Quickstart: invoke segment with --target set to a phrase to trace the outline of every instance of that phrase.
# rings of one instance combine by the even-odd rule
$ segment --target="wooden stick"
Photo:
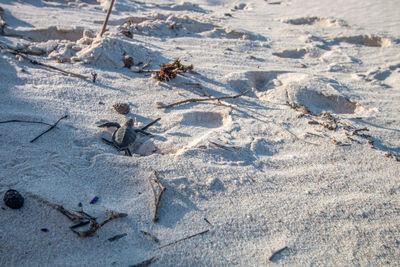
[[[75,211],[70,210],[65,208],[61,205],[46,200],[39,196],[32,194],[28,194],[33,198],[41,201],[50,207],[55,209],[60,212],[64,215],[70,220],[74,222],[80,222],[88,220],[90,221],[90,228],[85,231],[78,231],[74,229],[78,227],[86,224],[86,222],[79,225],[70,226],[70,230],[76,234],[80,237],[85,237],[92,236],[99,229],[107,223],[113,220],[118,218],[122,218],[128,215],[125,213],[112,212],[102,223],[98,223],[96,219],[92,216],[82,211],[81,212]]]
[[[239,106],[234,104],[231,104],[225,101],[217,100],[214,101],[216,102],[223,105],[233,108],[239,108]],[[199,90],[200,89],[204,95],[210,98],[212,98],[212,95],[207,92],[209,91],[205,90],[200,84]]]
[[[87,218],[85,218],[85,217],[78,214],[79,213],[65,208],[61,205],[54,203],[51,202],[39,196],[33,194],[29,194],[29,196],[42,202],[48,206],[51,207],[60,212],[73,222],[79,222]]]
[[[31,123],[42,124],[50,126],[51,126],[53,125],[43,122],[36,121],[32,121],[18,120],[16,119],[14,120],[0,121],[0,124],[5,123],[12,123],[16,122],[27,123]]]
[[[133,265],[128,266],[131,267],[145,267],[149,266],[153,263],[159,259],[155,257],[153,257],[149,259]]]
[[[17,55],[27,60],[32,64],[55,70],[64,74],[68,76],[72,76],[85,80],[90,80],[92,79],[88,77],[83,75],[67,71],[66,71],[50,65],[36,61],[21,53],[16,50],[7,47],[1,46],[0,47],[1,48],[12,54]]]
[[[196,102],[200,102],[213,100],[232,99],[237,98],[246,94],[250,92],[252,90],[250,89],[247,90],[237,95],[231,96],[217,97],[199,98],[195,99],[197,98],[188,99],[174,103],[167,105],[163,105],[156,108],[160,109],[165,109],[181,105]]]
[[[141,231],[144,235],[148,237],[153,241],[156,243],[159,243],[159,239],[154,236],[151,234],[145,231],[142,231],[141,229]]]
[[[147,129],[159,121],[161,118],[158,118],[148,124],[141,128],[141,130],[146,130]]]
[[[112,0],[110,4],[109,9],[108,9],[106,17],[104,22],[103,25],[101,32],[99,36],[102,37],[102,36],[106,30],[106,27],[111,13],[115,0]]]
[[[218,147],[228,151],[231,152],[233,152],[231,149],[223,145],[216,143],[212,141],[208,140],[210,143]]]
[[[160,190],[160,191],[157,195],[156,193],[151,180],[152,179],[148,178],[152,191],[153,192],[155,205],[153,214],[152,221],[154,222],[158,221],[157,213],[161,197],[163,193],[166,189],[158,179],[157,177],[157,173],[154,169],[153,172],[155,178],[153,180],[158,186]]]
[[[185,240],[192,238],[196,236],[204,234],[210,231],[209,230],[208,228],[207,230],[194,234],[178,240],[172,242],[157,248],[158,249],[159,249],[172,245]]]
[[[128,233],[122,233],[124,234],[119,234],[107,239],[108,241],[112,242],[120,239],[128,235],[126,234]]]
[[[112,214],[107,217],[102,223],[99,223],[95,220],[97,219],[90,219],[91,223],[90,222],[90,227],[88,230],[84,231],[77,231],[73,229],[71,229],[72,231],[80,237],[88,237],[93,235],[99,229],[107,223],[115,219],[120,218],[126,217],[127,215],[126,213],[122,213],[112,212]]]
[[[65,115],[62,117],[54,124],[48,129],[36,137],[29,142],[33,143],[34,142],[43,135],[56,127],[60,120],[61,121],[63,119],[67,118],[68,116],[69,115]]]

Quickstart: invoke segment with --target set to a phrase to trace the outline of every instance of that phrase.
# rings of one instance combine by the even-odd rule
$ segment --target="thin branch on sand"
[[[118,218],[122,218],[128,215],[125,213],[112,212],[103,222],[99,223],[97,222],[96,218],[82,211],[75,211],[64,208],[63,206],[46,200],[39,196],[31,194],[28,194],[33,198],[38,200],[42,202],[48,206],[60,212],[73,222],[78,222],[78,224],[70,227],[71,231],[78,235],[80,237],[88,237],[94,235],[98,229],[99,229],[107,223],[113,220]],[[90,223],[90,226],[88,230],[84,231],[79,231],[75,230],[76,228],[87,224],[88,219]]]
[[[177,106],[195,102],[201,102],[214,100],[231,99],[237,98],[242,96],[250,92],[252,90],[250,89],[247,90],[237,95],[232,96],[216,97],[200,98],[196,98],[188,99],[174,103],[166,105],[161,105],[156,108],[160,109],[165,109]]]
[[[172,242],[157,248],[158,249],[160,249],[177,243],[194,237],[204,234],[210,231],[209,230],[208,228],[207,230],[194,234],[178,240]]]
[[[157,176],[157,171],[154,170],[153,172],[154,176],[153,181],[158,185],[159,189],[160,189],[158,193],[156,193],[151,178],[150,180],[150,176],[148,179],[154,196],[154,201],[155,205],[152,218],[153,222],[156,222],[158,219],[157,215],[157,211],[159,206],[160,200],[163,193],[166,189],[158,179]]]
[[[153,257],[149,259],[133,265],[128,266],[131,267],[145,267],[149,266],[153,263],[159,259],[157,257]]]
[[[126,217],[127,215],[126,213],[122,213],[112,212],[112,214],[107,217],[102,223],[99,223],[95,220],[97,219],[90,219],[90,227],[88,230],[84,231],[77,231],[73,229],[71,229],[72,231],[80,237],[86,237],[91,236],[99,229],[107,223],[115,219],[120,218]]]
[[[92,78],[79,74],[63,70],[59,68],[43,63],[37,61],[32,59],[29,57],[18,51],[7,47],[1,46],[0,47],[1,48],[12,54],[17,55],[29,61],[31,64],[40,66],[57,71],[62,73],[68,76],[71,76],[79,78],[85,80],[92,80]]]
[[[147,129],[156,123],[160,120],[162,119],[160,118],[158,118],[148,124],[141,128],[142,131],[143,129],[143,131]]]
[[[222,100],[213,100],[216,102],[223,105],[233,108],[239,108],[239,106],[234,104],[232,104]],[[210,97],[208,98],[212,98],[214,97],[210,94],[209,94],[207,90],[205,90],[200,84],[200,88],[199,88],[205,96]]]
[[[30,141],[31,143],[35,142],[35,141],[46,133],[55,128],[59,122],[63,119],[67,118],[68,116],[69,115],[64,115],[64,116],[60,118],[57,122],[52,125],[51,126],[51,127],[39,135]]]
[[[142,231],[141,229],[141,231],[144,235],[148,237],[153,241],[156,243],[159,243],[159,239],[150,233],[145,231]]]

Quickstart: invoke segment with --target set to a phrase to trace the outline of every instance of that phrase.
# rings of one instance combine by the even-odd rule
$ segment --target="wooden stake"
[[[99,35],[101,38],[102,36],[106,30],[106,27],[111,13],[115,0],[112,0],[109,7],[105,20],[103,24],[103,26],[100,34]]]

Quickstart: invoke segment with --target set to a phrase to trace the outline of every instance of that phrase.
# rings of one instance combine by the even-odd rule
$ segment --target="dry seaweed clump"
[[[160,71],[156,71],[153,75],[154,78],[160,81],[169,81],[177,76],[179,73],[184,72],[189,72],[193,70],[194,69],[193,65],[188,66],[182,65],[179,59],[177,59],[172,63],[167,65],[164,63],[160,66],[161,70]]]

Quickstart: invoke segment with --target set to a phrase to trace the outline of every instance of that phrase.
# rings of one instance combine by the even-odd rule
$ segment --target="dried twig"
[[[143,131],[147,129],[159,121],[161,118],[158,118],[148,124],[141,128],[142,131],[143,129]]]
[[[210,231],[209,230],[208,228],[207,230],[194,234],[178,240],[172,242],[157,248],[158,249],[159,249],[172,245],[185,240],[192,238],[196,236],[204,234]]]
[[[360,135],[360,132],[367,131],[369,131],[369,129],[365,127],[364,128],[356,129],[352,131],[352,135],[355,135],[366,138],[371,137],[370,135],[365,134],[361,133]]]
[[[174,103],[166,105],[162,105],[157,107],[159,109],[165,109],[181,105],[196,102],[201,102],[213,100],[232,99],[237,98],[246,94],[250,92],[252,90],[250,89],[247,90],[237,95],[232,96],[216,97],[200,98],[196,98],[188,99]]]
[[[223,105],[233,108],[239,108],[239,106],[234,104],[231,104],[225,101],[221,100],[213,100],[216,102]],[[200,85],[199,89],[201,90],[204,95],[210,98],[212,98],[214,97],[210,94],[209,94],[207,90],[206,90]]]
[[[32,64],[55,70],[64,74],[68,76],[72,76],[85,80],[92,80],[92,78],[79,74],[63,70],[59,68],[43,63],[34,60],[18,51],[4,46],[0,46],[0,48],[1,48],[12,54],[17,55],[27,60]]]
[[[53,125],[44,122],[36,121],[32,121],[18,120],[16,119],[14,120],[0,121],[0,124],[5,123],[12,123],[16,122],[27,123],[44,124],[45,125],[51,126]]]
[[[142,231],[141,229],[141,231],[144,235],[148,237],[153,241],[156,243],[159,243],[159,239],[154,236],[151,234],[145,231]]]
[[[34,142],[43,135],[56,127],[59,122],[63,119],[67,118],[68,116],[69,115],[64,115],[64,116],[60,118],[57,122],[52,125],[51,126],[51,127],[39,135],[30,141],[32,143]]]
[[[169,81],[174,78],[179,74],[183,72],[185,72],[192,71],[194,67],[192,66],[194,65],[186,66],[182,64],[181,63],[179,59],[177,59],[172,63],[167,65],[163,63],[160,67],[160,71],[155,72],[153,77],[158,80],[161,81]]]
[[[124,213],[111,212],[113,213],[107,217],[102,223],[98,223],[96,219],[92,216],[82,211],[73,211],[65,208],[61,205],[48,201],[37,195],[28,194],[33,198],[41,201],[48,206],[53,208],[60,212],[73,222],[79,222],[79,223],[70,227],[71,231],[78,235],[80,237],[87,237],[92,235],[99,229],[107,223],[114,219],[125,217],[128,215]],[[87,221],[88,219],[90,222],[90,228],[85,231],[78,231],[74,229],[84,225],[88,224]]]
[[[154,223],[155,222],[158,220],[157,213],[157,212],[159,205],[160,200],[163,193],[166,189],[158,179],[157,176],[157,171],[153,170],[154,177],[153,181],[157,184],[160,190],[157,195],[156,193],[151,180],[149,176],[149,180],[148,178],[154,197],[154,199],[155,205],[152,219]]]
[[[42,202],[48,206],[51,207],[60,212],[73,222],[78,222],[82,221],[86,219],[84,216],[79,215],[79,213],[75,211],[70,210],[65,208],[61,205],[54,203],[51,202],[39,196],[31,194],[29,194],[32,198],[36,199]]]
[[[144,261],[137,264],[132,265],[129,267],[146,267],[150,265],[159,259],[155,257],[153,257],[149,259]]]
[[[101,38],[102,36],[106,30],[106,27],[111,13],[115,0],[112,0],[110,4],[109,8],[107,12],[107,14],[104,22],[103,25],[102,29],[99,35]]]
[[[205,218],[203,218],[205,222],[211,226],[212,226],[212,225],[207,218],[203,217]]]
[[[131,68],[131,71],[134,73],[140,73],[153,72],[153,73],[158,71],[154,70],[143,70],[146,68],[150,66],[152,62],[150,59],[149,61],[141,66],[135,66]]]
[[[208,140],[210,143],[218,147],[228,151],[231,152],[233,152],[233,150],[231,150],[231,147],[225,146],[221,144]]]
[[[122,233],[124,234],[119,234],[107,239],[108,241],[112,242],[120,239],[128,235],[126,234],[128,233]]]
[[[102,223],[99,223],[95,220],[97,219],[90,218],[91,224],[90,222],[90,227],[88,230],[84,231],[76,231],[75,229],[71,229],[72,231],[80,237],[86,237],[91,236],[99,229],[107,223],[114,219],[126,217],[127,215],[126,213],[122,213],[112,212],[112,214],[107,217]]]

